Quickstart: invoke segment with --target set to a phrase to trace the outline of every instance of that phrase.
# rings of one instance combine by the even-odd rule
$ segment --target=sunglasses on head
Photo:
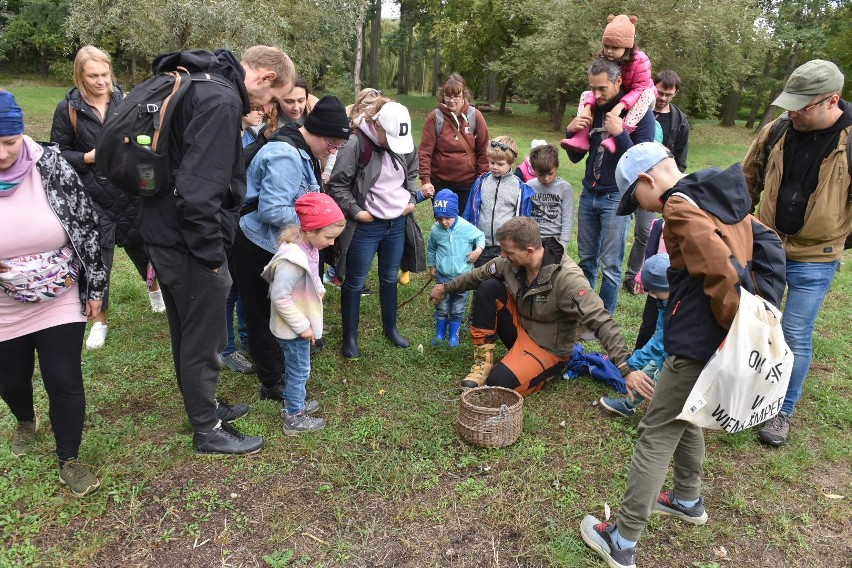
[[[506,144],[502,142],[495,140],[490,140],[490,147],[510,152],[517,158],[517,152],[512,148]]]

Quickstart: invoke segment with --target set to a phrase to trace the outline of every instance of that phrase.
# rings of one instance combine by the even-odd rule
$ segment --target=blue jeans
[[[469,291],[458,293],[446,294],[439,304],[436,306],[435,313],[436,320],[447,320],[455,322],[462,322],[464,318]],[[436,271],[435,282],[439,284],[449,282],[451,279]]]
[[[405,216],[390,220],[377,219],[369,223],[357,223],[347,253],[346,276],[342,287],[343,291],[360,293],[364,287],[374,258],[378,252],[378,274],[380,285],[392,285],[396,288],[397,278],[405,240]]]
[[[791,416],[801,396],[805,379],[810,369],[813,350],[813,333],[817,317],[825,297],[829,290],[840,264],[839,260],[825,263],[815,262],[799,262],[788,259],[786,267],[787,297],[783,313],[782,326],[785,340],[795,356],[790,381],[781,411]]]
[[[240,298],[235,274],[232,266],[229,262],[229,270],[231,274],[233,282],[229,293],[226,299],[225,313],[226,315],[226,323],[227,341],[225,350],[221,355],[226,356],[237,351],[236,340],[234,326],[234,313],[236,310],[237,322],[237,332],[239,335],[240,344],[243,350],[248,350],[248,336],[245,319],[244,320],[242,301]]]
[[[285,377],[285,386],[284,393],[286,400],[285,412],[291,416],[297,414],[305,408],[306,386],[311,371],[310,358],[310,341],[301,338],[287,339],[277,338],[278,343],[281,347],[284,355]]]
[[[621,280],[626,241],[630,220],[629,216],[617,216],[616,211],[620,201],[620,192],[597,194],[584,190],[581,195],[578,211],[578,247],[579,265],[593,290],[596,286],[597,274],[599,266],[603,275],[599,295],[607,311],[612,315],[616,310]]]

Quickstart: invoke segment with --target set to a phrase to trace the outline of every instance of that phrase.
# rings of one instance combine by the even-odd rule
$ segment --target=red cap
[[[342,211],[336,203],[328,194],[312,192],[303,195],[296,200],[295,205],[295,209],[301,225],[302,230],[307,231],[317,230],[335,223],[344,219],[344,215]]]

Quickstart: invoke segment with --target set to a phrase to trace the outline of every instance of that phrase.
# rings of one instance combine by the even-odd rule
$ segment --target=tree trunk
[[[767,53],[767,54],[764,64],[763,73],[758,80],[754,98],[752,102],[748,119],[746,122],[745,127],[750,129],[754,127],[754,123],[757,117],[761,104],[763,103],[766,84],[766,80],[770,77],[771,66],[773,55],[771,51]]]
[[[544,96],[537,96],[537,112],[549,112],[551,108],[551,102],[549,98]]]
[[[505,83],[502,90],[501,97],[499,113],[502,115],[506,115],[506,105],[508,94],[513,82],[513,78],[510,77]]]
[[[378,89],[379,87],[379,59],[381,20],[381,0],[373,0],[373,16],[371,26],[370,55],[369,86]]]
[[[430,92],[432,97],[436,96],[442,82],[441,62],[440,41],[436,41],[435,44],[432,83]]]
[[[367,4],[365,0],[359,5],[356,28],[355,59],[353,70],[353,84],[355,95],[362,89],[361,71],[363,55],[364,40],[364,28],[366,21],[366,16]]]
[[[736,115],[742,95],[742,88],[733,85],[731,88],[724,108],[720,125],[724,127],[730,127],[735,126]]]
[[[409,28],[406,31],[408,37],[407,38],[406,47],[404,51],[404,56],[401,60],[400,75],[400,94],[408,94],[411,87],[411,62],[412,58],[414,33],[413,29]]]
[[[569,95],[566,93],[560,93],[557,102],[556,108],[552,110],[551,118],[551,122],[553,130],[559,132],[564,132],[565,128],[564,119],[564,115],[567,104],[569,100]]]
[[[137,60],[137,56],[134,52],[131,58],[131,77],[130,86],[132,87],[136,85]]]

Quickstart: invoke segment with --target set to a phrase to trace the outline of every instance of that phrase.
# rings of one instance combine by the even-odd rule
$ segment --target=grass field
[[[339,292],[330,287],[326,303],[330,348],[315,356],[310,388],[330,426],[313,436],[289,438],[282,436],[278,405],[260,400],[256,378],[224,371],[220,381],[220,397],[252,404],[251,414],[237,424],[242,431],[266,437],[265,451],[253,458],[198,458],[192,452],[190,429],[175,382],[164,314],[150,314],[145,288],[122,253],[113,272],[109,338],[105,349],[83,353],[88,405],[81,459],[95,468],[103,484],[97,493],[80,501],[59,487],[45,393],[37,380],[37,407],[44,424],[35,453],[16,459],[7,447],[15,419],[0,404],[0,566],[210,566],[413,567],[603,566],[580,539],[577,526],[586,512],[602,516],[606,503],[615,511],[622,496],[640,416],[618,421],[603,417],[590,403],[611,391],[587,377],[571,382],[558,380],[526,400],[523,433],[509,448],[485,450],[464,443],[454,431],[459,380],[469,369],[472,352],[466,337],[458,350],[432,347],[433,322],[425,294],[400,310],[400,329],[414,344],[409,350],[398,350],[382,339],[377,297],[364,298],[361,328],[362,360],[348,361],[340,358]],[[816,326],[814,365],[795,419],[792,439],[782,450],[759,446],[752,431],[730,436],[708,431],[704,494],[711,521],[704,527],[688,527],[669,519],[653,518],[641,543],[640,566],[712,568],[743,566],[832,567],[852,565],[852,359],[849,354],[852,288],[848,252]],[[690,167],[726,166],[743,157],[753,134],[741,128],[723,129],[709,121],[693,124]],[[491,133],[515,136],[524,154],[533,137],[557,143],[560,137],[531,106],[514,105],[512,116],[486,116]],[[29,132],[38,139],[47,138],[53,110],[67,89],[29,85],[10,86],[25,110]],[[635,339],[644,301],[623,294],[616,317],[629,343]],[[417,129],[434,103],[433,98],[400,97],[412,110]],[[579,194],[582,165],[570,165],[563,157],[561,172]],[[400,301],[415,294],[427,279],[419,274],[400,290]],[[416,214],[425,233],[432,222],[427,202],[419,206]]]

